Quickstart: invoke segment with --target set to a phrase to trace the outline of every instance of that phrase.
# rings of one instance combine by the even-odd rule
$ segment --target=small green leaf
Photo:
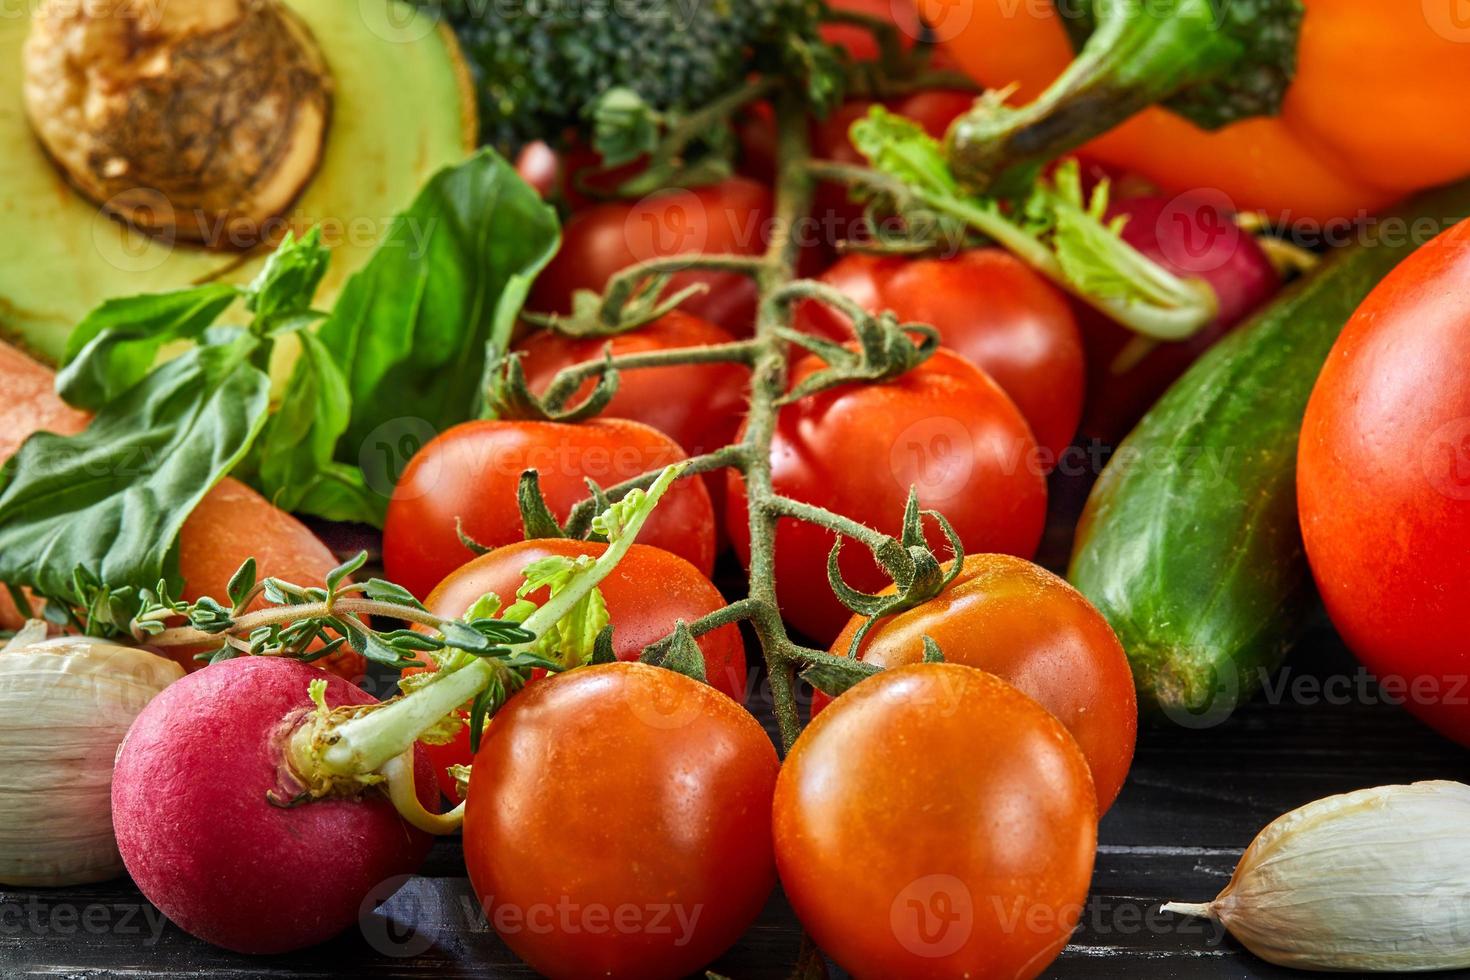
[[[255,587],[257,579],[257,568],[255,559],[252,557],[247,559],[232,576],[227,585],[227,594],[235,608],[240,608],[249,594]]]
[[[289,231],[252,282],[244,290],[246,309],[254,314],[257,330],[265,330],[283,320],[299,316],[310,309],[317,288],[330,263],[330,252],[321,242],[321,231],[318,225],[298,239]]]
[[[659,666],[687,676],[703,683],[707,683],[706,665],[703,653],[683,620],[678,620],[667,650],[661,660]]]
[[[366,583],[364,593],[368,597],[372,599],[405,605],[418,609],[424,608],[417,598],[405,588],[395,583],[377,578],[372,578]]]
[[[930,635],[923,635],[923,662],[928,663],[943,663],[945,660],[941,649],[936,641]]]
[[[587,663],[594,665],[614,663],[617,659],[613,645],[614,627],[609,623],[598,634],[594,642],[592,653]]]
[[[488,653],[494,645],[488,637],[464,623],[449,621],[442,625],[441,632],[447,645],[471,653]]]
[[[331,570],[325,577],[326,590],[329,596],[335,594],[338,588],[346,579],[365,565],[369,554],[364,550],[359,552],[352,558]]]
[[[177,291],[109,299],[90,312],[69,334],[62,369],[56,378],[57,391],[70,405],[96,411],[142,380],[152,367],[162,346],[170,342],[199,338],[240,295],[238,287],[222,284],[210,284]]]
[[[470,622],[493,619],[501,610],[503,603],[499,596],[493,592],[487,592],[479,597],[466,611],[461,618],[464,622]]]
[[[815,688],[833,697],[839,696],[858,683],[881,671],[879,667],[857,660],[847,660],[840,663],[828,662],[811,665],[801,672],[800,676]]]
[[[565,534],[560,524],[550,510],[540,490],[538,472],[534,469],[527,469],[521,475],[518,485],[517,500],[522,520],[524,536],[527,540],[554,538],[564,538]]]

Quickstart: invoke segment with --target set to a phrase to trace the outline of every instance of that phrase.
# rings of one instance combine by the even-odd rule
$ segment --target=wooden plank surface
[[[1102,823],[1093,890],[1073,942],[1044,976],[1061,980],[1242,979],[1302,976],[1261,963],[1209,924],[1158,913],[1163,900],[1207,900],[1227,882],[1240,852],[1262,826],[1281,813],[1319,797],[1373,785],[1436,778],[1470,780],[1470,753],[1428,731],[1381,696],[1324,622],[1303,641],[1275,686],[1221,725],[1193,729],[1166,722],[1144,726],[1129,783]],[[193,978],[203,973],[227,977],[519,978],[533,976],[485,925],[465,877],[457,838],[439,841],[422,872],[377,909],[365,909],[359,928],[321,947],[282,957],[249,958],[214,949],[182,933],[164,920],[126,880],[57,890],[0,890],[0,976]],[[737,980],[786,977],[796,954],[800,927],[778,891],[744,939],[713,968]],[[1065,552],[1065,519],[1046,547],[1053,566]],[[770,727],[769,700],[759,687],[751,705]],[[360,542],[349,533],[333,542],[348,551]]]

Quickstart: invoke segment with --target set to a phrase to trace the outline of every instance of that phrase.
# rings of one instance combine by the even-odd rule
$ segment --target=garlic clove
[[[116,750],[136,715],[165,686],[183,676],[182,668],[171,660],[137,649],[85,637],[44,638],[45,630],[28,627],[0,652],[0,884],[28,886],[53,886],[106,880],[124,872],[114,839],[111,820],[111,777]]]
[[[1230,883],[1211,903],[1167,903],[1162,910],[1215,919],[1257,956],[1275,964],[1302,969],[1369,972],[1438,970],[1470,967],[1470,786],[1450,781],[1435,781],[1362,790],[1319,800],[1280,817],[1265,828],[1245,851]]]

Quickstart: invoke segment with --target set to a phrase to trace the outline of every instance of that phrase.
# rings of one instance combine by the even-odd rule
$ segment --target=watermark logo
[[[365,896],[360,908],[359,927],[366,942],[378,953],[393,958],[410,958],[421,955],[433,946],[439,935],[440,925],[446,917],[437,894],[426,885],[414,886],[414,875],[398,875],[382,881]]]
[[[1441,37],[1454,43],[1470,43],[1470,0],[1422,0],[1422,8],[1425,19],[1432,30]]]
[[[699,197],[689,190],[662,191],[642,200],[629,210],[624,222],[625,241],[632,255],[650,257],[667,257],[687,254],[692,256],[704,251],[708,244],[710,215]]]
[[[1239,246],[1243,232],[1229,216],[1235,211],[1234,202],[1219,189],[1201,188],[1182,193],[1170,200],[1161,210],[1156,220],[1156,239],[1164,259],[1185,274],[1197,275],[1218,270],[1231,260]]]
[[[949,874],[933,874],[916,879],[897,894],[890,907],[890,927],[895,938],[905,949],[917,956],[928,958],[942,958],[958,952],[972,937],[974,926],[974,903],[969,888],[960,878]]]
[[[901,431],[891,444],[889,463],[896,482],[903,488],[915,487],[926,501],[949,499],[964,491],[969,483],[975,464],[972,433],[963,422],[951,416],[933,416],[916,421]]]
[[[358,9],[362,22],[375,37],[394,43],[412,43],[422,40],[436,29],[435,19],[422,13],[416,6],[407,3],[387,2],[383,0],[359,0]]]
[[[385,422],[373,429],[364,440],[359,453],[359,462],[367,487],[386,498],[392,496],[408,463],[419,450],[437,435],[435,427],[425,419],[414,417],[400,417]],[[441,466],[437,459],[431,457],[425,464],[429,469],[413,486],[404,488],[401,493],[414,497],[424,495],[437,483]]]
[[[1461,501],[1470,500],[1470,417],[1461,417],[1445,423],[1432,434],[1424,446],[1420,461],[1422,473],[1435,491],[1452,500]]]
[[[113,267],[124,273],[145,273],[156,269],[169,259],[176,243],[176,215],[168,198],[159,191],[149,188],[134,188],[115,195],[102,204],[102,210],[92,225],[93,248]]]

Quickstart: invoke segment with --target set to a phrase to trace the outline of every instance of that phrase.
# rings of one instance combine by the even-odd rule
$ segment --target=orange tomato
[[[1046,709],[992,675],[960,664],[930,664],[897,667],[868,678],[839,698],[802,733],[786,759],[776,785],[773,825],[778,872],[790,904],[815,942],[858,979],[882,977],[1023,980],[1039,975],[1064,947],[1083,908],[1096,850],[1096,802],[1086,760],[1065,728]]]
[[[937,642],[947,661],[991,672],[1044,706],[1068,728],[1090,765],[1101,813],[1111,806],[1126,779],[1136,742],[1137,708],[1133,678],[1123,649],[1106,620],[1080,593],[1059,577],[1027,561],[1005,554],[966,555],[960,574],[940,596],[913,609],[881,620],[865,637],[858,656],[865,662],[889,669],[922,661],[925,635]],[[865,618],[855,616],[830,648],[833,655],[846,655]],[[829,697],[817,691],[812,706],[813,717],[832,701]]]

